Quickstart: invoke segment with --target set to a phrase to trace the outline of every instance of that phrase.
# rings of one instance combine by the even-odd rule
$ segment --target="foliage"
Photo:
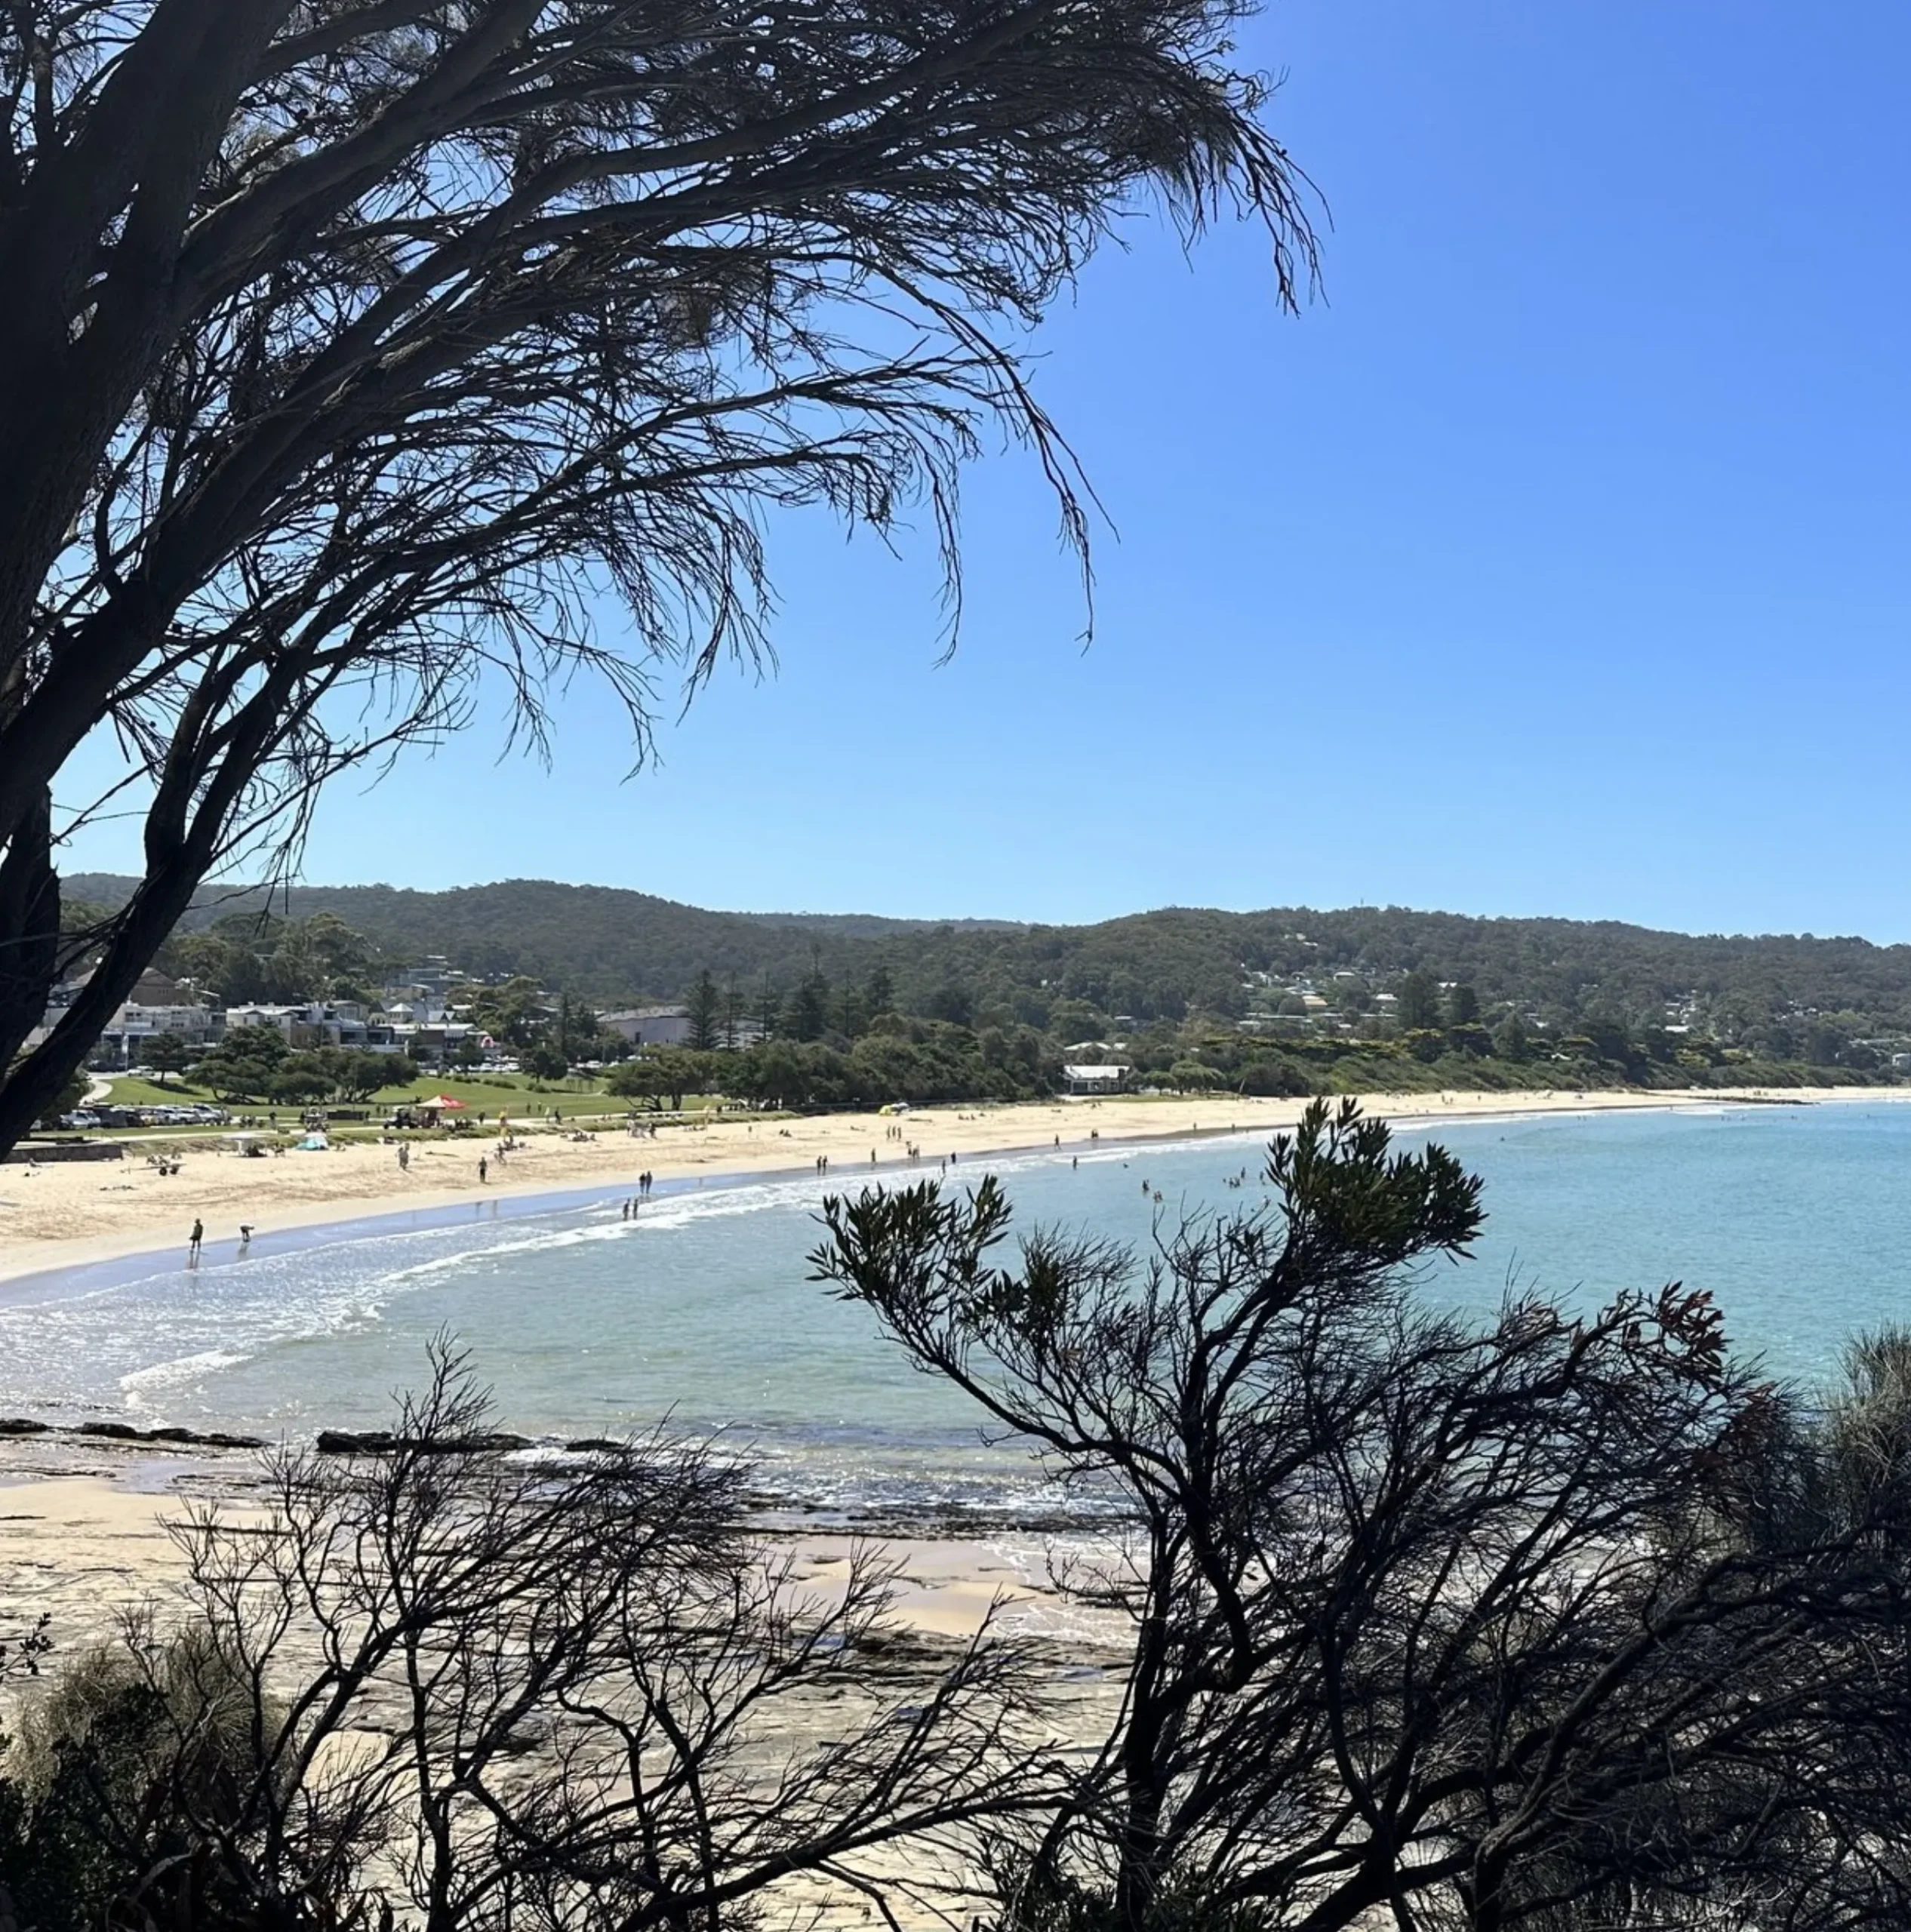
[[[177,1638],[158,1641],[143,1623],[65,1679],[0,1792],[0,1868],[47,1932],[99,1926],[425,1927],[614,1926],[629,1931],[749,1922],[768,1890],[795,1876],[906,1900],[884,1849],[909,1837],[945,1865],[973,1854],[974,1827],[1051,1804],[1058,1785],[1029,1718],[1032,1683],[1019,1658],[987,1628],[950,1660],[903,1667],[884,1626],[895,1574],[864,1550],[826,1603],[803,1592],[793,1569],[738,1527],[749,1482],[733,1454],[662,1433],[559,1463],[509,1459],[486,1395],[460,1358],[440,1346],[426,1391],[403,1400],[382,1448],[340,1456],[285,1448],[270,1453],[243,1512],[196,1508],[175,1534],[186,1568]],[[795,1752],[782,1748],[804,1712],[827,1712],[825,1737]]]
[[[224,1004],[298,1004],[359,997],[378,969],[378,955],[359,933],[331,912],[320,911],[303,920],[278,918],[263,909],[254,913],[227,912],[204,929],[177,931],[160,949],[158,964]]]
[[[1258,215],[1272,235],[1278,295],[1291,306],[1313,258],[1297,175],[1261,122],[1268,85],[1232,64],[1232,0],[839,0],[728,8],[656,0],[386,0],[378,5],[80,0],[0,11],[6,300],[0,323],[0,1064],[37,1025],[63,964],[53,803],[81,746],[113,734],[146,815],[141,883],[92,944],[95,971],[0,1097],[0,1145],[9,1142],[92,1044],[208,874],[248,851],[289,871],[316,795],[333,777],[465,725],[488,686],[523,740],[542,740],[550,691],[590,676],[644,750],[663,675],[697,687],[727,655],[758,656],[771,595],[763,525],[771,508],[808,504],[885,534],[924,511],[954,592],[959,474],[989,432],[1032,450],[1078,552],[1087,525],[1068,450],[1028,386],[1028,334],[1119,224],[1152,202],[1189,236],[1223,211]],[[66,800],[82,817],[129,795],[119,773],[101,792]],[[595,620],[606,591],[622,603],[621,626]]]
[[[294,1104],[333,1099],[344,1101],[363,1100],[385,1087],[404,1085],[418,1076],[416,1064],[405,1056],[329,1048],[295,1051],[278,1028],[262,1025],[231,1028],[217,1045],[199,1057],[192,1067],[195,1080],[221,1100],[271,1101]]]
[[[682,1109],[686,1094],[719,1088],[733,1064],[697,1050],[663,1049],[645,1050],[611,1071],[605,1080],[605,1091],[616,1097],[647,1098],[656,1105],[667,1100],[672,1110]]]
[[[1127,1613],[1134,1636],[1119,1722],[1009,1900],[1008,1924],[1166,1928],[1190,1923],[1346,1932],[1376,1921],[1466,1929],[1789,1926],[1807,1932],[1906,1921],[1911,1897],[1911,1339],[1888,1336],[1854,1353],[1851,1396],[1820,1420],[1732,1357],[1709,1297],[1673,1286],[1583,1313],[1528,1291],[1483,1321],[1430,1306],[1414,1285],[1431,1260],[1463,1254],[1480,1223],[1478,1184],[1441,1149],[1396,1152],[1382,1123],[1319,1103],[1269,1155],[1270,1208],[1165,1229],[1145,1258],[1092,1236],[1034,1232],[1010,1254],[1011,1207],[992,1179],[960,1196],[934,1185],[829,1202],[816,1272],[869,1308],[914,1361],[969,1392],[994,1427],[1036,1445],[1055,1481],[1126,1512],[1128,1532],[1061,1574],[1065,1587]]]
[[[565,1078],[570,1070],[569,1057],[554,1042],[540,1038],[525,1050],[522,1057],[522,1069],[534,1080],[543,1081],[560,1081]]]
[[[1450,1021],[1442,983],[1470,987],[1498,1060],[1548,1059],[1596,1020],[1623,1029],[1623,1050],[1584,1063],[1587,1078],[1656,1078],[1679,1051],[1697,1051],[1713,1066],[1722,1049],[1762,1069],[1835,1054],[1837,1078],[1862,1072],[1848,1044],[1869,1035],[1901,1035],[1911,1048],[1911,946],[1874,946],[1859,939],[1695,937],[1607,923],[1539,919],[1478,920],[1396,909],[1277,909],[1248,914],[1174,909],[1076,928],[717,913],[623,891],[520,881],[435,894],[376,888],[294,888],[285,898],[295,914],[330,910],[394,957],[444,952],[471,972],[523,972],[599,1001],[684,998],[703,971],[758,986],[767,974],[778,1017],[800,978],[817,967],[829,983],[825,1021],[839,1032],[845,989],[854,989],[862,1029],[890,1010],[925,1017],[935,996],[950,989],[980,1023],[1030,1026],[1061,1044],[1193,1029],[1231,1027],[1250,1002],[1244,976],[1356,973],[1363,987],[1396,993],[1408,974],[1422,972],[1433,988],[1424,1026],[1444,1035]],[[122,900],[131,882],[95,874],[75,881],[102,903]],[[1669,1003],[1693,1004],[1689,1035],[1663,1038]],[[752,992],[737,1011],[759,1015],[762,1000]],[[1585,1083],[1560,1072],[1540,1085]],[[1340,1035],[1340,1053],[1359,1044]]]
[[[147,1041],[141,1052],[144,1063],[154,1072],[163,1087],[168,1076],[183,1071],[195,1057],[192,1046],[183,1036],[173,1031],[160,1033]]]
[[[47,1697],[27,1706],[0,1786],[0,1883],[23,1919],[49,1932],[88,1932],[103,1924],[122,1924],[177,1902],[216,1920],[244,1909],[245,1895],[221,1860],[206,1854],[242,1820],[238,1795],[264,1776],[253,1722],[255,1710],[269,1724],[283,1721],[202,1625],[164,1635],[142,1614],[129,1618],[118,1640],[69,1659],[54,1675]],[[128,1887],[134,1874],[148,1883]]]

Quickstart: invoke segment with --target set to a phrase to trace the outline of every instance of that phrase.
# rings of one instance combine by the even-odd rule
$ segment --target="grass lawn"
[[[444,1095],[463,1101],[468,1109],[495,1116],[500,1111],[535,1115],[538,1109],[556,1107],[568,1113],[574,1106],[589,1104],[621,1109],[623,1103],[608,1101],[599,1084],[566,1081],[534,1089],[528,1076],[499,1075],[475,1078],[454,1073],[444,1075],[426,1074],[405,1086],[383,1088],[365,1104],[380,1108],[409,1104]]]
[[[106,1104],[118,1106],[137,1106],[217,1104],[210,1091],[177,1075],[163,1085],[146,1078],[123,1076],[109,1076],[111,1091]]]

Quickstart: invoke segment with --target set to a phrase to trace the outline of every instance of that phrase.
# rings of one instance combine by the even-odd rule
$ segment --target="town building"
[[[688,1044],[693,1029],[688,1009],[680,1005],[652,1007],[601,1014],[600,1025],[620,1035],[627,1041],[635,1046],[681,1046]]]
[[[1065,1064],[1062,1069],[1065,1092],[1072,1096],[1097,1095],[1122,1091],[1131,1069],[1126,1064],[1110,1063],[1107,1064]]]

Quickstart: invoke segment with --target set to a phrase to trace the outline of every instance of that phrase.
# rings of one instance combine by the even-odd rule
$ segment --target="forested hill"
[[[1786,1011],[1845,1012],[1882,1030],[1911,1030],[1911,946],[1876,946],[1858,937],[1695,937],[1608,921],[1476,918],[1393,909],[1279,909],[1247,913],[1171,908],[1080,927],[909,921],[869,916],[715,912],[630,891],[515,880],[435,894],[373,887],[301,887],[274,897],[272,911],[299,919],[329,912],[366,937],[395,964],[441,954],[464,971],[488,975],[521,971],[598,1001],[679,997],[700,973],[788,988],[817,964],[833,980],[859,979],[882,966],[905,1005],[918,1008],[946,989],[1039,1026],[1063,1001],[1137,1020],[1177,1020],[1194,1010],[1238,1016],[1253,1003],[1252,977],[1326,976],[1350,968],[1380,985],[1414,969],[1475,986],[1482,998],[1574,1013],[1594,1001],[1636,1014],[1688,998],[1742,1023]],[[131,881],[84,875],[68,881],[72,897],[110,903],[124,897]],[[209,896],[191,921],[202,924],[247,903]]]
[[[791,983],[820,963],[834,976],[865,973],[884,940],[913,941],[971,930],[1017,931],[1004,921],[916,922],[854,914],[743,914],[710,911],[629,890],[516,879],[436,893],[385,887],[301,886],[266,895],[233,888],[208,888],[181,928],[195,930],[231,915],[268,909],[274,917],[301,920],[330,912],[371,941],[393,965],[442,955],[464,971],[482,976],[528,973],[551,985],[597,1001],[675,998],[705,969],[719,977]],[[109,906],[121,903],[137,882],[122,875],[82,873],[65,881],[69,898]]]

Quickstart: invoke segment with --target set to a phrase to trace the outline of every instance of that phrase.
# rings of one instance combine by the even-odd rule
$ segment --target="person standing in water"
[[[203,1226],[202,1220],[195,1218],[192,1225],[189,1238],[189,1260],[196,1261],[200,1257],[203,1238]]]

